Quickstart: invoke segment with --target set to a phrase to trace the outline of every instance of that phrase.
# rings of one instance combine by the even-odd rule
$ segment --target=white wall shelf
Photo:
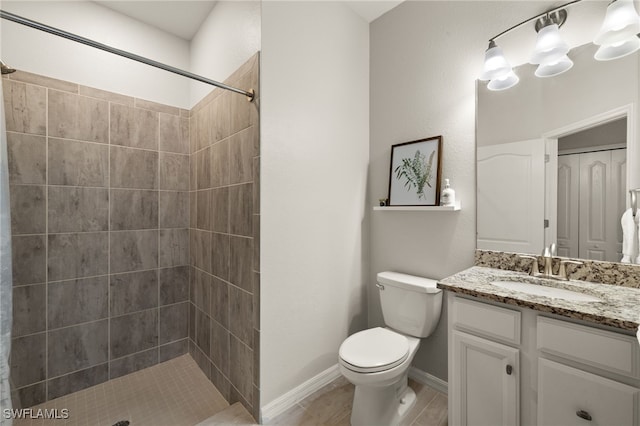
[[[461,202],[457,201],[454,206],[374,206],[372,210],[381,211],[457,211],[461,210]]]

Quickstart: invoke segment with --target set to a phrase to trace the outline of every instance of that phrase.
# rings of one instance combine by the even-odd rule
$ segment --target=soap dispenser
[[[441,199],[440,199],[442,207],[443,206],[454,206],[455,204],[455,191],[451,188],[450,187],[449,179],[445,179],[445,186],[441,194]]]

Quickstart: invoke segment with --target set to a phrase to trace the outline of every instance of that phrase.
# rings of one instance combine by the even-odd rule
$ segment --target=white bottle
[[[451,187],[450,189],[449,179],[445,179],[445,186],[441,194],[441,199],[440,197],[441,205],[444,206],[451,206],[455,205],[455,192]]]

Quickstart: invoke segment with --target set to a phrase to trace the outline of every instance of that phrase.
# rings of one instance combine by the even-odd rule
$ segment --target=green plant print
[[[398,180],[404,180],[404,186],[408,191],[415,187],[419,200],[424,200],[426,197],[424,192],[425,186],[432,187],[431,182],[433,175],[433,162],[435,150],[431,153],[428,160],[426,161],[426,156],[417,149],[413,158],[403,158],[401,164],[396,167],[394,171]]]

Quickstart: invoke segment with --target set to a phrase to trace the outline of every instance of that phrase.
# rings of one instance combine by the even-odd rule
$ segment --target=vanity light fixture
[[[637,12],[634,5],[633,0],[614,0],[607,8],[605,19],[600,30],[594,40],[594,44],[600,46],[594,57],[596,60],[603,61],[615,59],[623,57],[640,50],[640,38],[637,37],[640,32],[640,17]]]
[[[504,90],[512,87],[519,82],[519,78],[513,71],[512,67],[506,59],[501,48],[497,46],[494,40],[490,40],[489,45],[485,53],[485,58],[483,72],[479,80],[489,81],[488,88],[493,91]]]
[[[530,63],[539,65],[535,72],[536,77],[549,77],[558,75],[569,70],[574,65],[567,55],[570,49],[569,45],[562,39],[559,30],[567,18],[567,12],[563,8],[552,13],[547,13],[536,21],[535,28],[538,34],[534,51],[530,60]]]
[[[504,90],[514,86],[519,80],[502,51],[496,44],[496,39],[523,25],[535,20],[535,29],[538,34],[534,51],[529,62],[538,66],[534,74],[538,77],[549,77],[558,75],[567,71],[572,68],[573,62],[567,55],[571,47],[561,38],[559,30],[567,18],[567,7],[583,0],[574,0],[519,23],[491,38],[485,54],[484,68],[480,80],[490,81],[487,86],[489,90]],[[623,57],[640,50],[640,18],[634,5],[634,0],[613,0],[608,6],[603,24],[593,43],[599,46],[594,59],[601,61],[611,60]]]

